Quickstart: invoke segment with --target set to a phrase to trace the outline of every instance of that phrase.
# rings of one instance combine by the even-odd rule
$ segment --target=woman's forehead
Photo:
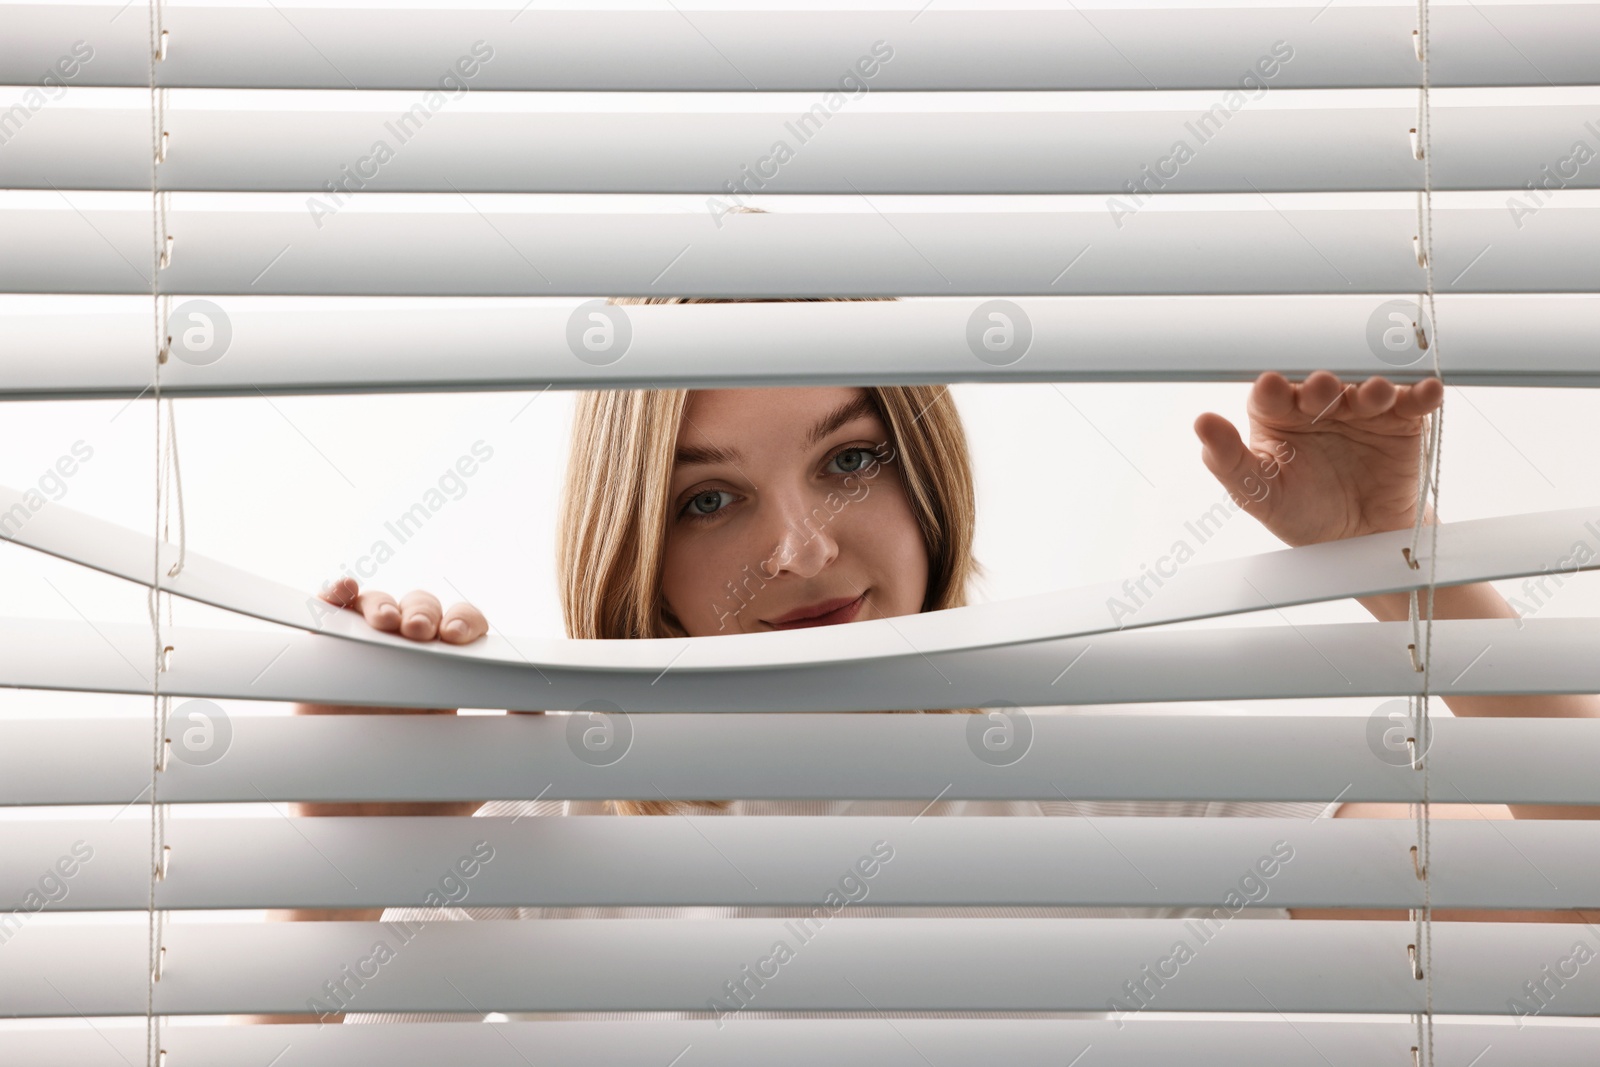
[[[877,411],[865,389],[858,387],[764,387],[691,391],[678,435],[678,463],[735,461],[742,442],[764,442],[799,449],[810,447],[839,427],[863,417],[877,418]]]
[[[694,436],[697,427],[709,435],[714,427],[729,430],[745,427],[768,429],[782,427],[798,432],[808,429],[825,416],[851,408],[850,418],[877,413],[865,389],[858,387],[829,386],[761,387],[734,389],[691,390],[679,436]]]

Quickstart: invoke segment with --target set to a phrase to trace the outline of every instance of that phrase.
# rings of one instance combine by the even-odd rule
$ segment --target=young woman
[[[966,440],[953,399],[943,386],[612,391],[585,393],[578,402],[558,536],[562,602],[568,637],[611,639],[748,633],[891,617],[963,605],[969,578],[981,571],[971,552],[976,515]],[[1423,417],[1444,398],[1437,378],[1399,387],[1378,376],[1353,385],[1321,370],[1297,384],[1271,371],[1258,377],[1249,396],[1250,446],[1227,419],[1209,412],[1195,420],[1205,466],[1268,530],[1293,546],[1411,527],[1417,493],[1417,452]],[[299,805],[301,814],[656,815],[964,815],[1407,816],[1406,806],[1330,802],[1041,802],[501,801],[452,805]],[[398,600],[345,579],[325,598],[362,614],[372,626],[416,640],[468,644],[487,633],[487,619],[468,603],[445,608],[429,593],[415,590]],[[480,908],[387,908],[384,920],[797,915],[799,908]],[[1449,697],[1454,714],[1600,715],[1594,697]],[[1434,617],[1515,617],[1514,611],[1486,584],[1439,589]],[[1187,916],[1203,909],[962,908],[944,914],[1003,916]],[[1362,603],[1382,621],[1407,618],[1407,596],[1364,597]],[[361,1014],[357,995],[349,1021],[459,1020],[471,1016]],[[867,901],[846,915],[941,914],[939,910],[878,907]],[[1457,812],[1436,804],[1435,817],[1507,817],[1501,805]],[[1263,461],[1281,461],[1267,494],[1251,489]],[[1524,809],[1515,814],[1534,817],[1588,817],[1587,809]],[[1327,911],[1317,917],[1404,918],[1404,912]],[[291,913],[294,918],[379,918],[373,912]],[[301,713],[395,711],[400,709],[301,706]],[[1289,917],[1282,908],[1241,911],[1252,918]],[[1435,918],[1510,918],[1439,911]]]

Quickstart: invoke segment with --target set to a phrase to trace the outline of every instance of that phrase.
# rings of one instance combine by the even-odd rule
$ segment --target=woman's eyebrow
[[[736,465],[740,455],[734,450],[715,446],[681,445],[677,448],[674,455],[675,466],[725,464]]]
[[[807,435],[807,448],[816,445],[837,429],[858,418],[871,417],[877,414],[875,407],[865,395],[859,394],[852,399],[844,403],[816,423]]]
[[[859,418],[877,416],[877,409],[867,397],[860,395],[843,403],[815,423],[806,435],[806,447],[813,446],[841,427]],[[678,446],[674,455],[675,466],[726,463],[736,465],[742,457],[737,450],[713,445],[685,445]]]

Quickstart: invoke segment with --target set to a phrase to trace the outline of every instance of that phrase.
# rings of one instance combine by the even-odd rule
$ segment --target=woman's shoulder
[[[1225,801],[1145,800],[1113,801],[1086,801],[1055,800],[1040,802],[1045,814],[1058,816],[1105,817],[1236,817],[1312,819],[1332,814],[1338,802]]]
[[[576,801],[535,799],[531,800],[494,800],[485,802],[473,813],[475,817],[506,817],[517,818],[534,816],[558,815],[575,813],[568,810],[574,805],[585,803]],[[603,801],[587,803],[603,804]]]

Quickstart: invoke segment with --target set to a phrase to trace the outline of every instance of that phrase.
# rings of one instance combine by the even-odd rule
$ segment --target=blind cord
[[[178,559],[167,571],[168,577],[176,577],[183,569],[186,558],[186,535],[184,499],[179,458],[180,450],[178,443],[173,399],[169,396],[166,400],[167,431],[165,457],[163,468],[168,493],[167,508],[162,527],[162,539],[171,544],[170,528],[171,510],[176,507],[178,522]],[[161,298],[164,309],[170,306],[170,297],[164,294]],[[162,322],[166,322],[169,313],[163,309]],[[171,599],[169,594],[169,625],[172,621],[170,610]]]
[[[160,550],[171,520],[164,510],[164,476],[176,471],[175,433],[170,430],[164,447],[160,385],[161,370],[168,353],[158,272],[170,262],[170,239],[167,235],[166,203],[159,189],[157,166],[165,154],[163,93],[157,86],[156,64],[165,58],[167,33],[163,26],[162,0],[148,0],[148,66],[150,101],[150,184],[152,200],[152,237],[151,290],[155,337],[155,362],[153,382],[156,468],[154,474],[156,535],[153,546],[153,579],[147,604],[155,638],[152,701],[152,741],[149,792],[151,826],[148,873],[147,930],[146,1060],[148,1067],[161,1067],[166,1056],[160,1042],[160,1021],[154,1011],[154,994],[164,958],[164,915],[155,906],[156,883],[166,872],[165,809],[159,802],[159,778],[164,762],[166,725],[171,699],[161,693],[161,673],[168,666],[171,649],[165,644],[159,608],[162,600]],[[165,600],[170,625],[173,607],[170,593]],[[166,405],[170,421],[172,402],[169,397]],[[180,539],[184,524],[180,505]]]
[[[1418,1045],[1413,1048],[1413,1062],[1433,1067],[1434,1057],[1431,868],[1431,807],[1428,751],[1432,740],[1430,715],[1431,649],[1435,601],[1439,488],[1442,454],[1443,402],[1425,418],[1419,445],[1418,495],[1409,558],[1414,561],[1430,496],[1435,517],[1430,532],[1426,614],[1419,634],[1419,590],[1411,590],[1408,613],[1412,629],[1413,650],[1420,644],[1422,683],[1420,694],[1412,699],[1411,727],[1418,754],[1412,766],[1422,773],[1422,796],[1417,808],[1417,874],[1423,884],[1423,908],[1413,912],[1416,922],[1414,950],[1424,983],[1424,1012],[1417,1017]],[[1420,118],[1423,172],[1419,235],[1426,289],[1427,348],[1432,352],[1434,375],[1442,381],[1434,297],[1434,260],[1432,237],[1431,126],[1429,0],[1418,0],[1417,54],[1422,66]]]

